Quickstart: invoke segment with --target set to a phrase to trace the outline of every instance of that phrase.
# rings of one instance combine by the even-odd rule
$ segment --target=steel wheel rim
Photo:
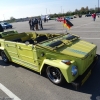
[[[1,54],[2,58],[6,63],[7,59],[6,55],[2,52]]]
[[[60,72],[57,68],[49,67],[47,69],[47,74],[50,80],[55,83],[59,83],[61,80],[61,73]]]

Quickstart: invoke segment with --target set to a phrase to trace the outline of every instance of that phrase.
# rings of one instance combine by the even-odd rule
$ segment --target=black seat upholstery
[[[38,42],[37,43],[44,41],[48,39],[45,34],[44,36],[43,34],[43,36],[38,37],[34,40]]]
[[[11,40],[17,42],[22,42],[22,40],[20,39],[14,39],[16,40]]]
[[[31,44],[34,44],[34,40],[30,39],[25,41],[23,42],[25,43],[27,41]]]

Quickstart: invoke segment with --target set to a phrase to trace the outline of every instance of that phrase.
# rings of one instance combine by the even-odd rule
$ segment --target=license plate
[[[83,85],[87,79],[88,79],[91,74],[91,69],[82,81],[82,84],[80,85]]]

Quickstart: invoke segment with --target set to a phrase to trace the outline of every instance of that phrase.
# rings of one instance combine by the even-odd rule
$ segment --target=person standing
[[[35,26],[35,18],[33,18],[32,21],[32,30],[34,30]]]
[[[48,18],[46,18],[47,23],[48,22]]]
[[[92,13],[93,21],[95,21],[96,17],[96,13],[94,13],[93,15]]]
[[[38,19],[36,18],[33,19],[34,29],[37,30],[38,30]]]
[[[32,29],[32,19],[30,17],[29,21],[29,25],[31,31]]]
[[[40,17],[38,23],[39,21],[39,25],[40,29],[44,30],[43,29],[43,27],[41,18]]]
[[[44,24],[46,22],[46,18],[44,18]]]
[[[35,22],[36,26],[36,30],[38,30],[38,19],[36,17]]]

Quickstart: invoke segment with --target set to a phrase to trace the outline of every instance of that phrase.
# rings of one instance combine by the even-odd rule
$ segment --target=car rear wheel
[[[12,26],[9,27],[12,28]]]
[[[6,64],[7,62],[8,64],[9,60],[4,52],[5,51],[1,51],[1,55],[2,59]]]
[[[62,85],[65,81],[65,80],[60,70],[57,68],[50,66],[48,66],[46,70],[46,73],[49,80],[53,83],[57,85]]]

